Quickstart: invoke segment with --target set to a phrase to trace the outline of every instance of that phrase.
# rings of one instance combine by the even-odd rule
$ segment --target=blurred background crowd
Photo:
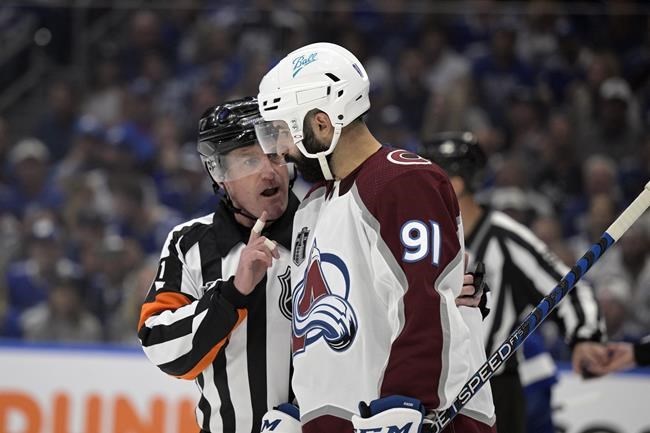
[[[0,337],[40,341],[138,343],[135,334],[141,301],[157,271],[157,260],[169,229],[182,221],[211,212],[218,201],[195,151],[197,121],[205,108],[231,98],[256,94],[260,77],[287,52],[309,42],[328,41],[341,44],[359,56],[370,76],[372,107],[366,122],[383,143],[418,151],[437,131],[473,130],[490,159],[480,199],[506,211],[531,228],[569,265],[576,261],[650,179],[650,9],[641,2],[624,1],[548,2],[362,0],[133,1],[49,1],[5,2],[0,8],[0,176]],[[611,339],[632,339],[650,333],[650,223],[647,218],[635,226],[588,274],[601,304]]]

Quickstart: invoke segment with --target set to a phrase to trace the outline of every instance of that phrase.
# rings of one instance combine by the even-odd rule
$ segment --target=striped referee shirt
[[[489,355],[507,338],[520,322],[558,283],[569,270],[532,231],[504,213],[484,207],[484,212],[472,233],[466,236],[466,247],[470,257],[470,262],[483,261],[486,267],[486,278],[491,291],[491,312],[485,319],[485,330],[486,350]],[[557,321],[567,341],[571,346],[579,341],[602,341],[604,334],[604,326],[592,288],[582,280],[559,305],[551,316]],[[517,366],[517,357],[513,357],[506,363],[505,371],[515,373]],[[503,369],[496,374],[504,373]]]
[[[234,286],[233,281],[241,253],[249,237],[250,230],[238,224],[222,203],[215,213],[179,225],[170,232],[162,251],[157,276],[142,306],[138,335],[146,356],[165,373],[179,378],[195,380],[202,393],[196,409],[197,422],[203,430],[215,433],[242,433],[259,432],[261,419],[267,409],[290,400],[290,340],[291,336],[290,247],[293,216],[299,204],[295,196],[290,194],[289,205],[284,215],[264,230],[263,234],[278,243],[280,256],[251,294],[244,297]]]

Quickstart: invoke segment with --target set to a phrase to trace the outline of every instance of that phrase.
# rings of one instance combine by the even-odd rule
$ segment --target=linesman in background
[[[421,154],[428,157],[446,170],[459,201],[464,229],[466,249],[470,257],[470,264],[479,260],[485,263],[487,281],[492,291],[490,305],[491,311],[485,320],[485,345],[488,356],[504,341],[519,324],[520,320],[549,293],[569,270],[532,231],[504,213],[479,204],[474,197],[486,159],[474,135],[469,132],[440,134],[427,143]],[[599,366],[607,362],[607,349],[602,343],[605,335],[604,326],[592,288],[585,281],[580,281],[551,317],[559,321],[566,340],[572,349],[572,366],[578,374],[588,374],[590,365]],[[510,359],[502,369],[496,373],[491,382],[497,418],[497,431],[507,433],[526,433],[526,403],[518,370],[518,354]],[[550,424],[550,409],[547,415]]]

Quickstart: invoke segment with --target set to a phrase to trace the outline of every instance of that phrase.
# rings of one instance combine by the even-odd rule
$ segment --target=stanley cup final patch
[[[294,243],[293,254],[293,261],[296,266],[300,266],[305,259],[306,255],[306,250],[307,242],[309,235],[309,231],[308,227],[303,227],[297,235]]]

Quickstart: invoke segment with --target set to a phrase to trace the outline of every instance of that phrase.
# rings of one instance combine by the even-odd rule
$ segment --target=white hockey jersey
[[[294,219],[292,259],[292,315],[294,372],[292,384],[300,409],[304,432],[353,432],[349,418],[358,411],[358,402],[396,394],[417,398],[430,410],[449,407],[463,385],[485,360],[480,310],[455,306],[455,299],[461,290],[464,267],[463,235],[456,198],[446,175],[434,164],[406,151],[381,148],[345,179],[316,186],[304,200]],[[493,432],[494,414],[490,388],[486,385],[451,424],[467,432]]]

